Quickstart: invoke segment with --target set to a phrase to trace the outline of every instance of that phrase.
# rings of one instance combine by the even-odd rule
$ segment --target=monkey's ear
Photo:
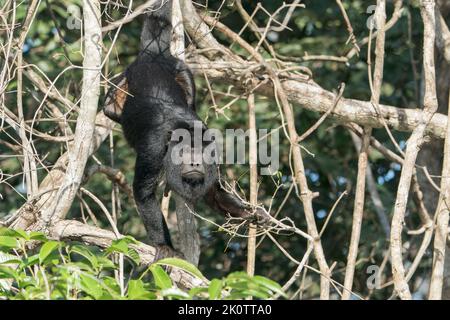
[[[120,121],[124,105],[128,94],[127,89],[128,91],[128,84],[126,76],[121,75],[118,80],[109,90],[106,97],[103,111],[107,117],[116,122],[120,123]]]

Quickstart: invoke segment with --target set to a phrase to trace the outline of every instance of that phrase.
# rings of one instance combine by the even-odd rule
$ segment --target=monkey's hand
[[[270,216],[263,208],[259,207],[251,207],[246,210],[248,214],[245,217],[245,219],[252,223],[262,227],[269,225],[271,218]]]
[[[251,223],[253,223],[259,226],[267,226],[271,219],[271,216],[262,208],[257,206],[253,206],[246,202],[245,202],[232,193],[225,190],[218,184],[209,191],[205,198],[209,206],[216,210],[233,219],[234,218],[243,219]]]

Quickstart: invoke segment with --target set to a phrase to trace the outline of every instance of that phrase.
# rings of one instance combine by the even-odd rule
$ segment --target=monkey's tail
[[[140,43],[141,54],[170,56],[170,46],[172,38],[172,0],[161,0],[161,3],[154,9],[150,12],[146,14],[141,36],[141,45]]]

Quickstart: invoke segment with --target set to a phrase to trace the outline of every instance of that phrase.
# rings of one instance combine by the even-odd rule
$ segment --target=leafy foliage
[[[189,290],[183,290],[177,287],[163,267],[179,268],[202,280],[207,280],[196,267],[183,260],[175,258],[167,258],[156,262],[136,274],[133,270],[139,266],[139,256],[130,244],[137,242],[132,237],[126,237],[115,241],[105,250],[101,251],[95,248],[79,244],[68,244],[46,239],[42,233],[29,232],[0,228],[0,299],[107,299],[136,300],[171,299],[244,299],[250,297],[267,299],[276,294],[283,294],[279,285],[273,281],[261,276],[251,277],[242,272],[235,272],[222,279],[212,279],[207,286],[195,287]],[[118,262],[118,255],[123,255],[132,266],[130,273],[120,276],[123,271]],[[130,279],[125,281],[120,279]]]

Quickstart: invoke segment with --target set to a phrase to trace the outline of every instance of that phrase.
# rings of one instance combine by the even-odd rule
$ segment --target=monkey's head
[[[204,196],[217,180],[218,176],[217,172],[216,149],[214,141],[204,141],[202,133],[204,128],[196,134],[190,125],[188,128],[182,127],[172,132],[164,160],[165,173],[168,187],[186,200],[194,201]],[[200,134],[201,137],[195,136]]]

